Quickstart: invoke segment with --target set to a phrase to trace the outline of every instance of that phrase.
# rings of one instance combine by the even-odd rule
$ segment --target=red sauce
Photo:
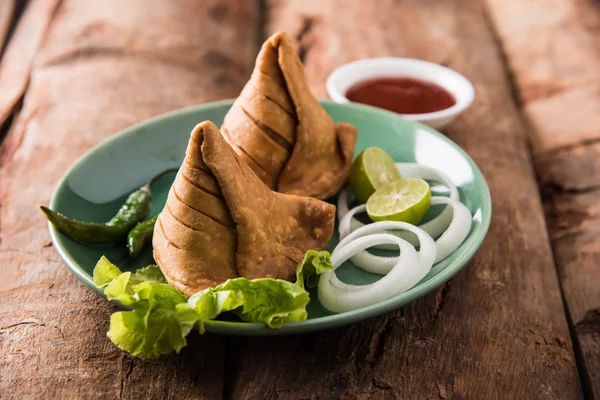
[[[417,79],[404,77],[387,77],[385,78],[377,78],[360,82],[354,85],[347,91],[346,96],[350,101],[366,104],[396,112],[402,114],[419,114],[439,111],[450,107],[457,103],[453,95],[439,85],[429,82]]]

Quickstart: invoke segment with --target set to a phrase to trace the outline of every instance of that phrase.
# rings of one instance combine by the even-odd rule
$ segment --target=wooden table
[[[0,169],[0,398],[261,398],[559,399],[600,397],[600,31],[600,6],[597,0],[417,0],[392,1],[308,0],[225,1],[215,0],[29,0],[4,0],[0,5],[0,42],[6,42],[0,66],[0,120],[3,124]],[[144,118],[185,106],[237,96],[250,74],[260,44],[272,31],[287,30],[294,38],[314,94],[325,97],[325,78],[336,66],[355,59],[374,56],[410,56],[448,65],[470,78],[477,88],[476,102],[445,133],[471,154],[489,181],[494,207],[490,234],[472,262],[451,281],[429,295],[397,311],[348,327],[312,334],[268,339],[192,335],[184,352],[155,361],[136,360],[115,348],[105,335],[114,306],[94,294],[66,270],[52,246],[38,204],[47,204],[58,179],[79,155],[117,131]]]

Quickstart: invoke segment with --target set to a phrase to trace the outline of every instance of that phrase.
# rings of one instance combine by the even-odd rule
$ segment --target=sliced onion
[[[421,179],[439,182],[446,186],[450,192],[449,197],[458,201],[458,189],[452,180],[444,173],[434,168],[416,163],[395,163],[403,178],[408,178]]]
[[[393,231],[395,236],[397,231],[407,231],[413,233],[417,239],[416,246],[420,246],[420,251],[431,259],[433,265],[437,252],[436,245],[431,237],[421,229],[405,222],[389,221],[378,222],[366,225],[344,237],[342,236],[343,225],[348,225],[349,218],[357,208],[364,210],[365,205],[360,205],[351,210],[340,224],[340,235],[342,239],[334,251],[342,246],[344,246],[351,241],[366,235],[378,233],[388,233]],[[396,263],[398,257],[387,257],[374,255],[364,250],[357,253],[350,259],[352,263],[363,270],[379,274],[385,274],[389,273]]]
[[[348,188],[344,188],[340,193],[338,200],[338,218],[340,222],[339,226],[340,236],[342,238],[365,225],[353,216],[366,211],[366,206],[363,204],[348,210],[348,205],[353,200],[353,196]],[[453,217],[453,211],[451,207],[446,207],[437,217],[419,226],[422,229],[433,238],[439,237],[448,227]],[[418,239],[412,232],[406,231],[390,231],[389,233],[397,236],[409,242],[414,246],[418,246]],[[385,245],[381,245],[376,247],[383,250],[394,250],[396,246]]]
[[[448,204],[453,210],[453,217],[448,227],[445,231],[436,241],[437,253],[435,263],[442,261],[451,254],[461,245],[468,235],[470,231],[472,223],[472,217],[469,209],[462,203],[456,200],[444,197],[432,197],[432,204]]]
[[[345,215],[349,212],[349,205],[353,201],[353,196],[348,186],[345,186],[340,192],[338,196],[337,209],[337,213],[338,221],[341,221]],[[355,228],[358,229],[359,226]],[[359,223],[361,222],[355,221]]]
[[[458,190],[456,186],[448,176],[434,168],[415,163],[395,163],[398,169],[404,178],[424,179],[441,183],[447,187],[449,191],[449,198],[455,200],[459,200]],[[438,238],[448,227],[453,217],[452,212],[452,207],[445,207],[445,209],[437,216],[431,220],[418,226],[434,238]],[[347,186],[339,194],[337,207],[339,223],[349,211],[349,205],[353,200],[353,195]],[[389,232],[408,241],[416,246],[418,241],[415,235],[409,232]],[[354,217],[349,222],[349,233],[365,225]],[[394,246],[385,245],[376,247],[385,250],[394,250]],[[355,211],[356,214],[361,211]]]
[[[435,255],[435,247],[432,239],[423,233],[419,232],[419,236],[424,238],[419,252],[409,243],[393,235],[387,234],[371,234],[341,242],[332,253],[331,258],[334,269],[320,276],[318,288],[318,297],[322,305],[331,311],[341,313],[369,306],[401,294],[413,287],[428,273],[432,266]],[[399,247],[400,256],[395,258],[395,263],[390,272],[379,280],[371,284],[359,286],[347,284],[340,281],[334,271],[347,260],[357,253],[364,252],[367,248],[382,244],[393,244]],[[365,229],[377,224],[398,224],[391,229],[405,229],[404,222],[381,222],[367,226]],[[357,235],[364,234],[364,230]]]
[[[446,197],[432,197],[432,205],[441,204],[448,204],[452,210],[452,219],[447,229],[435,242],[435,263],[440,262],[456,250],[469,234],[472,222],[472,218],[469,210],[464,204]],[[356,213],[365,211],[366,206],[362,204],[354,208],[347,213],[339,224],[339,229],[341,241],[336,248],[366,234],[385,232],[399,236],[398,224],[403,224],[402,229],[413,233],[418,240],[416,244],[411,242],[414,246],[423,245],[425,236],[432,240],[423,230],[407,223],[388,221],[368,224],[350,233],[350,221]],[[350,258],[351,262],[359,268],[373,273],[384,274],[388,273],[396,263],[397,257],[378,256],[363,250]]]

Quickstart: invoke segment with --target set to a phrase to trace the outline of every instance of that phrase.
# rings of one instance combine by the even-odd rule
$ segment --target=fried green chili
[[[119,242],[125,239],[130,231],[139,223],[147,218],[152,208],[152,198],[151,185],[160,177],[167,173],[176,171],[178,169],[170,169],[160,173],[154,177],[146,184],[131,194],[117,213],[111,220],[105,223],[101,223],[85,222],[76,220],[42,206],[41,208],[47,218],[54,226],[59,231],[72,239],[85,244],[102,244]]]
[[[129,233],[127,237],[127,245],[129,252],[130,256],[135,257],[139,255],[142,251],[145,245],[152,239],[153,235],[154,226],[158,217],[158,214],[153,217],[137,224]]]

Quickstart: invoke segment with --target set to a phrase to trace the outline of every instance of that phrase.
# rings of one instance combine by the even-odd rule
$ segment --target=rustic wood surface
[[[541,186],[549,232],[573,335],[582,380],[588,393],[600,399],[600,223],[600,71],[600,3],[580,0],[573,1],[546,0],[534,2],[487,0],[493,20],[513,74],[525,117],[529,123],[534,159]]]
[[[231,398],[309,398],[315,392],[326,398],[352,397],[395,398],[535,398],[578,398],[581,393],[554,265],[545,229],[542,210],[525,139],[525,131],[514,103],[499,52],[478,1],[376,2],[328,2],[329,7],[318,7],[319,1],[280,1],[268,2],[269,12],[266,17],[268,32],[286,28],[297,38],[312,88],[320,95],[325,95],[324,82],[330,71],[338,65],[362,57],[396,55],[422,58],[445,64],[465,74],[475,83],[478,98],[474,106],[447,131],[448,135],[466,150],[480,166],[490,185],[494,211],[489,237],[468,267],[442,288],[397,312],[346,328],[304,336],[273,339],[230,339],[229,360]]]
[[[542,0],[535,2],[492,0],[383,0],[378,2],[299,0],[227,1],[211,0],[147,1],[30,0],[0,62],[0,124],[15,115],[0,149],[0,263],[4,275],[0,283],[0,398],[434,398],[568,398],[600,397],[600,290],[598,207],[596,190],[600,187],[599,98],[598,7],[588,0]],[[116,309],[90,291],[67,271],[51,246],[43,218],[32,210],[48,201],[58,179],[77,157],[116,131],[153,115],[187,105],[236,96],[249,76],[259,44],[275,30],[287,30],[295,40],[314,93],[326,97],[324,82],[330,71],[344,62],[369,56],[408,56],[439,62],[463,73],[476,84],[477,102],[445,132],[475,159],[491,186],[494,210],[489,236],[471,263],[456,277],[436,291],[398,311],[353,326],[306,335],[267,339],[192,335],[183,353],[147,363],[117,351],[105,335],[109,316]],[[5,8],[0,7],[0,34],[3,28]],[[540,194],[544,197],[548,234]]]
[[[8,51],[30,44],[37,48],[21,110],[3,144],[0,156],[0,260],[3,276],[0,284],[0,397],[37,398],[192,398],[197,397],[218,398],[222,390],[225,339],[221,337],[192,338],[183,355],[152,362],[134,360],[116,349],[107,338],[108,318],[115,308],[77,281],[62,264],[51,246],[44,221],[36,210],[39,204],[47,204],[54,186],[67,167],[92,146],[124,127],[153,115],[189,105],[237,96],[252,69],[256,46],[256,9],[249,3],[213,1],[154,1],[149,8],[145,0],[127,1],[70,0],[58,3],[49,20],[49,26],[34,44],[17,36]],[[40,16],[31,14],[50,7],[48,0],[30,2],[23,18],[24,24]]]
[[[0,66],[0,110],[0,124],[2,124],[9,118],[21,99],[29,81],[31,66],[42,38],[57,6],[59,0],[48,0],[29,3],[11,38],[10,45],[7,44]]]
[[[11,27],[15,21],[16,17],[15,13],[16,11],[16,0],[8,0],[0,3],[0,49],[4,48],[9,36],[9,31]]]

